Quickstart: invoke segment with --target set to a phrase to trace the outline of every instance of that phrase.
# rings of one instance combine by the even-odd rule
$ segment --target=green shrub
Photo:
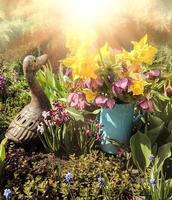
[[[13,147],[13,149],[9,150],[5,171],[5,182],[4,188],[10,188],[13,192],[14,199],[64,199],[71,199],[71,192],[75,199],[96,199],[105,199],[106,194],[110,195],[110,199],[118,199],[122,195],[139,196],[143,189],[144,183],[140,185],[142,178],[138,171],[134,170],[132,166],[127,167],[127,158],[123,156],[121,157],[107,156],[103,153],[97,152],[95,151],[89,154],[78,157],[71,155],[68,160],[57,159],[53,154],[41,154],[43,153],[35,154],[25,153],[23,149],[17,149],[17,155]],[[73,179],[70,183],[66,183],[65,177],[68,172],[72,173]],[[101,176],[105,183],[104,188],[100,187],[98,180]]]
[[[16,61],[12,63],[0,63],[2,64],[2,68],[0,70],[0,74],[4,76],[6,78],[7,82],[5,89],[2,91],[0,91],[0,130],[2,131],[7,128],[10,122],[14,117],[20,110],[21,108],[29,102],[30,98],[28,91],[28,87],[26,81],[23,76],[22,71],[22,66],[19,60]]]

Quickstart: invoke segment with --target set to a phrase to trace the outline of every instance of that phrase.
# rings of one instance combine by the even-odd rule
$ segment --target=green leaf
[[[139,132],[137,133],[131,137],[130,142],[131,151],[133,159],[133,160],[135,164],[138,168],[139,169],[140,169],[143,173],[150,164],[150,162],[149,158],[151,154],[151,142],[148,136],[145,134]]]
[[[91,113],[94,114],[96,115],[100,113],[101,109],[96,109],[96,110]]]
[[[158,170],[160,171],[163,165],[165,160],[170,157],[171,157],[171,153],[172,143],[168,143],[164,145],[159,148],[158,153],[159,160],[158,165]]]
[[[149,122],[149,125],[150,123],[149,128],[150,129],[161,126],[164,122],[163,121],[163,120],[158,117],[153,115],[149,115],[149,120],[148,118]]]
[[[153,128],[148,131],[146,132],[148,133],[146,133],[150,140],[153,145],[155,142],[158,138],[160,134],[161,134],[164,127],[164,123],[163,122],[160,126]]]
[[[75,109],[70,107],[71,108],[66,108],[66,111],[70,113],[69,114],[73,117],[74,117],[74,118],[76,121],[80,121],[84,122],[84,117],[81,112]]]
[[[86,116],[87,114],[90,115],[91,114],[96,115],[100,113],[101,109],[97,109],[93,111],[94,112],[83,110],[85,111],[83,111]]]
[[[7,141],[7,138],[6,138],[4,139],[3,139],[0,145],[0,161],[4,161],[5,159],[5,145]]]
[[[156,91],[153,91],[154,95],[158,97],[160,100],[164,101],[168,100],[169,102],[170,98]]]

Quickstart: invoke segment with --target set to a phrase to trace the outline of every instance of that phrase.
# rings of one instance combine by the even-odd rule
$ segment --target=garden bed
[[[56,157],[53,153],[46,153],[39,147],[33,145],[26,148],[20,147],[10,142],[7,146],[7,155],[5,165],[5,169],[1,191],[8,188],[12,191],[12,195],[14,199],[54,199],[71,199],[71,198],[70,191],[75,198],[76,199],[105,199],[104,195],[103,184],[108,184],[110,195],[112,199],[119,199],[123,200],[128,199],[134,199],[134,197],[143,194],[143,188],[144,182],[138,170],[134,169],[133,167],[126,157],[120,153],[116,156],[105,155],[104,153],[98,151],[94,151],[90,154],[78,156],[73,155],[69,156],[61,155],[61,158]],[[69,184],[65,177],[68,172],[73,176],[72,180]],[[100,183],[99,180],[100,176],[104,182]],[[108,181],[104,180],[108,177]],[[69,186],[71,188],[69,193]]]
[[[16,0],[9,3],[0,3],[0,33],[0,42],[2,49],[0,49],[0,200],[45,200],[138,200],[142,199],[151,200],[172,200],[172,72],[172,54],[171,41],[168,41],[168,46],[162,46],[165,36],[157,43],[152,31],[165,29],[170,37],[171,31],[167,30],[172,19],[169,1],[153,1],[153,3],[135,1],[133,9],[128,1],[111,1],[115,4],[109,5],[107,0],[88,0],[83,2],[76,0],[64,3],[64,7],[69,6],[69,10],[61,7],[55,0],[49,1],[45,4],[38,0],[26,2]],[[114,11],[120,10],[105,21],[107,15],[114,5]],[[99,16],[100,6],[106,16]],[[162,21],[161,12],[166,11],[166,16],[162,13],[166,22]],[[142,12],[143,16],[135,15]],[[109,11],[105,11],[106,4]],[[75,14],[79,14],[75,20]]]

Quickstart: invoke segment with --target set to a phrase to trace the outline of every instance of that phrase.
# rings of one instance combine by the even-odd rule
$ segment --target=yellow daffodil
[[[92,91],[93,90],[88,89],[84,89],[83,92],[84,92],[86,96],[86,100],[89,102],[93,102],[95,98],[97,95],[97,93]]]
[[[136,73],[130,72],[129,76],[132,80],[132,83],[129,89],[130,92],[133,92],[133,95],[142,95],[144,92],[144,88],[147,84],[147,83],[139,73]]]
[[[133,80],[132,85],[130,87],[129,91],[133,92],[133,95],[142,95],[144,92],[145,81],[143,80]]]
[[[86,51],[88,52],[79,52],[75,55],[71,56],[68,57],[63,60],[63,64],[68,67],[72,68],[72,74],[74,79],[77,78],[82,78],[84,79],[89,78],[93,78],[93,79],[97,78],[96,71],[99,67],[96,60],[96,55],[98,55],[94,52],[89,51],[91,52]]]
[[[105,42],[104,46],[101,47],[98,51],[97,61],[100,63],[103,62],[102,64],[106,65],[110,65],[108,66],[116,64],[117,58],[116,60],[116,55],[119,53],[116,53],[114,49],[112,49],[108,43],[109,42]]]
[[[72,74],[74,79],[79,78],[84,78],[82,79],[89,78],[93,78],[93,79],[97,78],[96,71],[99,67],[99,66],[97,62],[97,57],[98,53],[96,47],[95,49],[94,45],[96,42],[97,37],[96,33],[92,30],[88,31],[80,30],[76,31],[74,30],[68,32],[66,46],[70,51],[70,55],[65,58],[62,62],[66,67],[68,67],[72,68]]]
[[[118,55],[118,60],[125,62],[128,66],[135,66],[139,67],[140,65],[144,63],[147,64],[152,64],[153,60],[154,57],[157,52],[157,50],[156,48],[152,46],[147,43],[148,38],[146,34],[139,42],[132,42],[133,46],[133,50],[129,52],[123,49],[122,53]],[[130,71],[134,70],[131,67]]]
[[[135,60],[141,63],[150,64],[152,64],[153,59],[156,53],[157,53],[157,49],[156,48],[152,46],[147,43],[148,38],[146,34],[139,42],[132,42],[132,43],[134,47],[133,51],[131,51],[131,55],[132,53],[135,57]]]

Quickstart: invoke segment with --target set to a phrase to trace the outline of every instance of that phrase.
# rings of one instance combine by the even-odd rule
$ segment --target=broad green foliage
[[[166,160],[170,158],[172,154],[172,143],[170,142],[167,143],[160,146],[159,147],[160,143],[158,141],[158,137],[161,141],[160,134],[164,132],[162,132],[162,128],[164,128],[164,124],[162,120],[157,117],[153,116],[149,117],[149,119],[151,122],[149,129],[151,129],[146,131],[146,133],[137,133],[133,135],[130,141],[131,149],[131,153],[135,164],[142,173],[144,172],[146,176],[145,175],[145,180],[148,184],[150,191],[151,199],[154,200],[170,200],[172,192],[171,179],[167,180],[165,176],[167,174],[163,171],[164,165]],[[153,158],[150,157],[153,156]],[[148,173],[145,172],[147,171]]]
[[[163,165],[166,159],[171,157],[172,153],[171,154],[172,148],[172,143],[168,143],[166,144],[165,144],[158,149],[158,153],[157,156],[158,154],[158,159],[157,170],[160,171],[163,167]]]
[[[5,154],[5,147],[7,140],[6,138],[2,140],[0,144],[0,178],[1,178],[3,171],[4,164],[5,158],[6,157]]]
[[[131,152],[132,154],[133,160],[136,165],[141,171],[145,172],[146,168],[149,166],[150,162],[149,157],[151,153],[151,143],[149,139],[145,134],[137,132],[134,136],[133,135],[130,141]]]
[[[150,173],[149,178],[150,178],[149,182],[150,186],[150,190],[151,198],[153,200],[169,200],[171,199],[172,191],[172,179],[166,179],[165,175],[166,175],[163,168],[164,167],[164,163],[167,159],[171,157],[172,143],[167,143],[159,148],[158,153],[154,160],[153,160],[149,169],[148,169]],[[152,184],[150,180],[152,180],[156,181]]]

